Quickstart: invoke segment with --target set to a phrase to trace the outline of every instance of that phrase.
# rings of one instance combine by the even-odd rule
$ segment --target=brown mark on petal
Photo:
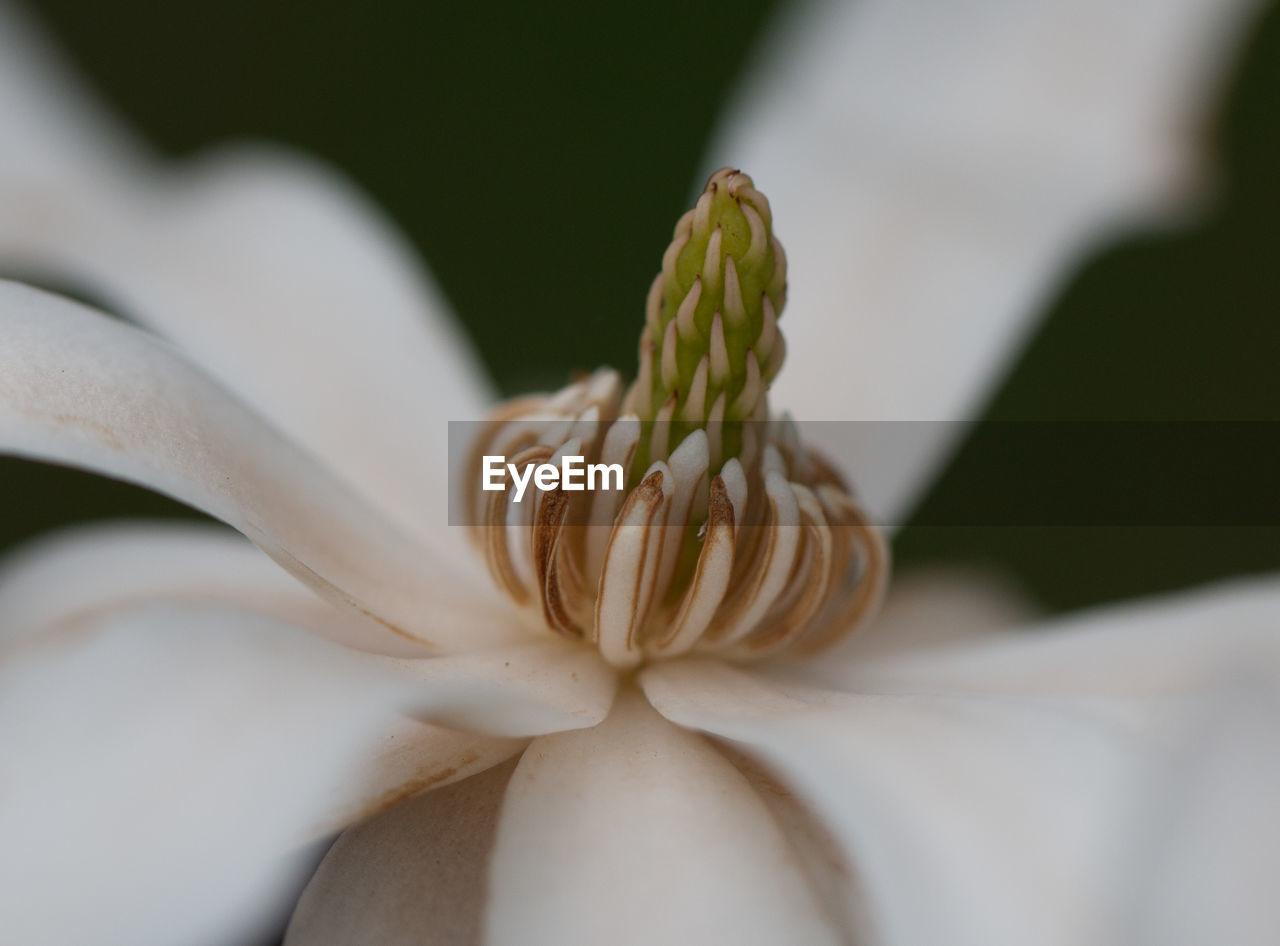
[[[422,792],[442,784],[450,779],[479,759],[479,753],[470,750],[452,764],[437,768],[427,765],[415,776],[397,786],[382,793],[372,800],[354,820],[361,821],[374,816],[397,804]]]
[[[353,610],[399,636],[422,646],[434,648],[438,646],[433,642],[412,633],[381,617],[368,609],[344,591],[320,575],[283,548],[255,540],[256,544],[269,556],[291,574],[326,598],[339,603]]]
[[[842,932],[847,943],[875,942],[870,902],[857,874],[839,842],[815,810],[793,792],[775,771],[757,758],[722,740],[707,737],[750,783],[784,833],[829,920]]]
[[[81,416],[67,413],[47,414],[49,420],[59,424],[93,432],[101,441],[107,447],[114,450],[123,450],[126,446],[119,433],[106,425]]]

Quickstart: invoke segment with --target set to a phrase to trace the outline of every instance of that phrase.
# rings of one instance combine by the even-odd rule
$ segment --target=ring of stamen
[[[760,458],[749,470],[732,458],[711,478],[705,437],[689,438],[696,446],[665,461],[654,461],[624,498],[618,490],[578,493],[530,488],[520,505],[529,511],[513,517],[510,490],[472,491],[471,531],[499,587],[518,604],[540,613],[549,629],[597,645],[610,662],[621,666],[702,651],[748,661],[786,652],[809,652],[828,646],[863,624],[876,610],[888,578],[889,560],[884,538],[827,463],[800,446],[786,419],[760,424],[765,441]],[[640,424],[634,415],[618,415],[620,385],[614,372],[603,371],[548,398],[524,398],[518,408],[507,407],[475,448],[469,480],[480,483],[480,458],[538,438],[538,430],[576,434],[571,438],[522,446],[512,460],[518,466],[549,461],[569,445],[588,462],[631,462]],[[691,567],[681,568],[691,534],[696,545]]]

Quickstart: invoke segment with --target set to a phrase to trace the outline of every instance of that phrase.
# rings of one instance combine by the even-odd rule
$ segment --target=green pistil
[[[747,175],[727,167],[713,174],[694,208],[680,219],[648,297],[646,324],[640,343],[640,371],[628,403],[645,424],[635,470],[643,471],[652,460],[665,459],[694,430],[719,422],[723,442],[713,472],[741,449],[743,421],[766,419],[766,390],[782,365],[784,346],[776,324],[785,303],[786,257],[772,233],[771,207]]]

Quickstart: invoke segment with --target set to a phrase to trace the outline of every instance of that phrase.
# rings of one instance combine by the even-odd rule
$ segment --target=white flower
[[[471,942],[589,944],[605,942],[980,944],[1263,941],[1277,923],[1266,883],[1276,870],[1275,625],[1280,589],[1266,580],[1066,618],[1018,635],[1004,599],[961,584],[904,588],[870,632],[809,665],[736,667],[704,658],[653,662],[623,681],[593,650],[554,639],[509,608],[444,518],[444,420],[482,417],[488,391],[406,249],[358,196],[324,169],[283,154],[241,149],[166,168],[74,95],[16,18],[0,7],[0,260],[77,279],[131,314],[141,329],[18,283],[0,283],[0,449],[132,480],[191,503],[250,537],[194,526],[108,526],[52,538],[11,563],[0,585],[0,914],[5,941],[40,944],[239,942],[281,922],[335,830],[387,809],[341,836],[300,900],[290,943]],[[768,183],[793,257],[789,360],[775,399],[805,418],[957,419],[968,415],[1067,258],[1102,228],[1167,208],[1185,193],[1188,130],[1242,11],[1217,1],[986,3],[937,8],[869,3],[794,20],[718,150]],[[907,505],[945,454],[947,443],[912,443],[906,451],[829,443],[874,507],[892,516]]]

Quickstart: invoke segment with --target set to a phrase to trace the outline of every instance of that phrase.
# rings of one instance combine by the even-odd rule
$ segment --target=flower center
[[[747,175],[724,168],[713,175],[695,207],[681,218],[648,298],[638,377],[624,397],[617,373],[605,369],[552,395],[523,397],[498,408],[478,439],[468,476],[472,533],[498,585],[520,605],[539,610],[549,628],[597,645],[607,661],[623,667],[698,650],[741,660],[820,649],[852,631],[874,613],[888,576],[888,553],[883,539],[830,466],[802,446],[792,421],[770,417],[766,392],[782,363],[785,348],[776,323],[785,302],[785,256],[772,231],[771,208]],[[565,467],[566,457],[603,472],[600,481],[533,480],[535,468]],[[510,475],[499,487],[480,486],[495,456]],[[617,488],[609,489],[609,469],[617,469]]]

